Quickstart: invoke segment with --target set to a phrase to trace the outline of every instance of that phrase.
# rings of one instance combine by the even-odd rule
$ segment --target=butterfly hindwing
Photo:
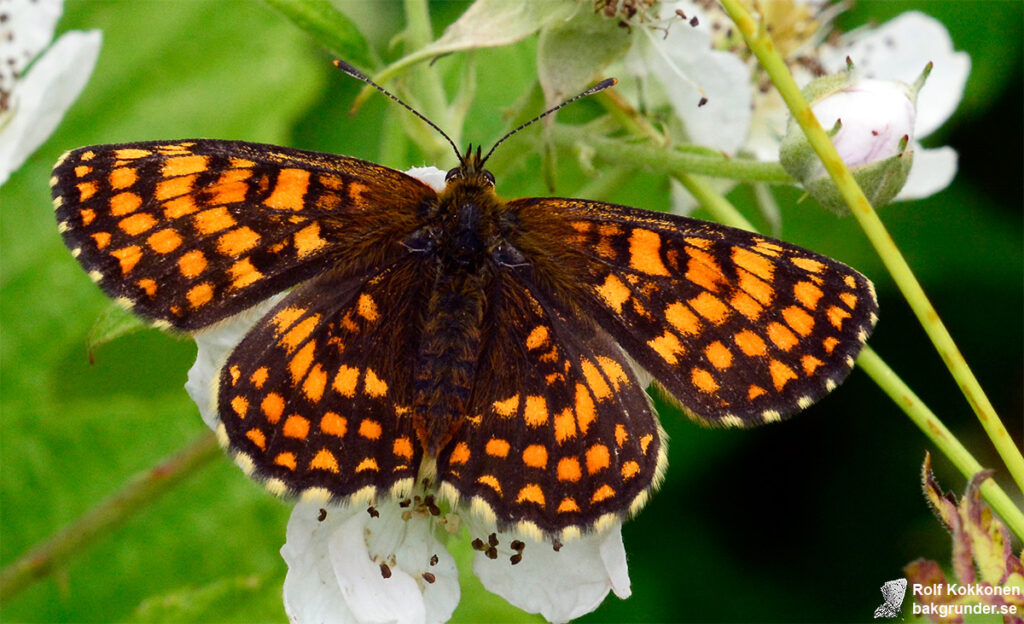
[[[197,329],[238,312],[339,262],[353,275],[380,264],[415,227],[418,208],[437,194],[419,181],[391,169],[352,158],[250,143],[196,139],[85,147],[64,154],[51,179],[58,223],[66,244],[92,278],[115,300],[152,321],[182,329]]]
[[[616,340],[634,360],[655,377],[694,417],[707,423],[740,426],[778,420],[810,405],[844,379],[875,322],[877,309],[873,288],[866,278],[841,263],[790,244],[729,227],[688,218],[596,202],[567,199],[527,199],[508,202],[523,223],[559,223],[566,258],[559,265],[573,265],[585,286],[576,290],[581,304]],[[549,248],[555,237],[544,238]]]

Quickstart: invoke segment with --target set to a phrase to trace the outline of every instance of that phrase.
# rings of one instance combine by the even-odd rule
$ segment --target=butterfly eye
[[[445,181],[448,182],[462,177],[461,170],[460,168],[453,168],[448,171],[446,175]]]
[[[484,178],[491,186],[495,186],[495,179],[492,173],[487,170],[482,170],[482,174]]]

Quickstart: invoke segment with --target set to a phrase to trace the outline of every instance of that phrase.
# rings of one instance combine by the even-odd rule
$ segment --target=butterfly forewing
[[[566,199],[526,199],[509,203],[524,221],[560,221],[564,244],[582,259],[574,261],[585,285],[580,289],[581,305],[649,372],[699,420],[722,425],[747,425],[780,419],[810,405],[845,378],[876,319],[877,306],[870,281],[843,264],[798,247],[741,230],[687,218],[595,202]]]
[[[341,262],[353,274],[382,263],[413,228],[420,205],[436,196],[428,186],[399,172],[359,160],[280,147],[229,141],[190,140],[94,146],[68,152],[57,165],[51,181],[60,230],[66,243],[92,278],[113,298],[147,318],[182,329],[195,329],[217,321]]]

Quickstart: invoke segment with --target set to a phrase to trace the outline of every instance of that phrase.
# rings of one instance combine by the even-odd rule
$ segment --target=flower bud
[[[890,202],[905,184],[913,161],[912,145],[916,115],[916,95],[930,67],[913,86],[899,82],[858,78],[851,66],[850,71],[822,77],[809,84],[803,92],[822,126],[831,129],[828,133],[839,155],[851,170],[856,180],[873,206],[878,207]],[[845,213],[846,205],[800,128],[791,117],[780,150],[780,162],[787,171],[803,185],[806,191],[826,208]]]

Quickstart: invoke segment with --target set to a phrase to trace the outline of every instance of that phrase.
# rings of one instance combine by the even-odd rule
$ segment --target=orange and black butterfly
[[[160,327],[198,331],[288,289],[287,294],[255,324],[224,362],[216,394],[221,439],[244,469],[279,493],[365,502],[384,495],[405,496],[425,478],[431,489],[497,523],[559,538],[589,530],[640,509],[666,467],[666,443],[645,388],[647,372],[703,424],[742,426],[777,421],[812,404],[844,380],[877,317],[872,283],[844,264],[793,245],[713,223],[588,200],[556,198],[499,199],[479,148],[460,155],[441,192],[401,172],[353,158],[252,143],[198,139],[84,147],[62,155],[51,178],[59,228],[71,252],[108,295]]]

